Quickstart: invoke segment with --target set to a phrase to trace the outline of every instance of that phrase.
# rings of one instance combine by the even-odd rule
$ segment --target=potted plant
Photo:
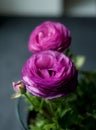
[[[96,84],[95,80],[96,78],[96,73],[87,71],[81,70],[81,67],[84,62],[84,57],[80,56],[74,56],[69,48],[71,41],[71,34],[69,29],[64,25],[58,22],[46,21],[35,28],[30,35],[28,44],[28,48],[32,55],[26,62],[22,68],[21,73],[21,80],[17,82],[13,82],[13,87],[16,93],[12,95],[12,98],[16,98],[20,97],[18,104],[18,113],[19,119],[22,125],[25,130],[80,130],[82,129],[85,130],[95,129],[96,119],[96,104],[95,100]],[[22,97],[23,97],[26,103],[22,104]],[[28,113],[27,117],[24,112]],[[27,120],[24,119],[27,118]]]

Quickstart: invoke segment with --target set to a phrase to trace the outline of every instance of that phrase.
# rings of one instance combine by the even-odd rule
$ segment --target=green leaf
[[[66,110],[62,111],[61,116],[61,118],[68,112],[72,110],[71,108],[67,108],[69,109],[64,109]]]
[[[13,99],[19,98],[22,94],[18,92],[16,93],[15,93],[10,97]]]
[[[77,69],[80,69],[83,65],[85,62],[85,58],[86,57],[79,55],[74,58],[74,62],[76,66]]]
[[[50,129],[54,130],[55,124],[53,123],[49,124],[47,124],[42,128],[45,130],[50,130]]]

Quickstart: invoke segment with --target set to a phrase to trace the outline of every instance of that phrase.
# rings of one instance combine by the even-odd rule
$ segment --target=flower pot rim
[[[16,106],[16,115],[19,123],[22,129],[23,128],[25,130],[29,130],[25,125],[23,121],[22,120],[20,112],[20,104],[22,100],[25,100],[21,97],[17,99]]]

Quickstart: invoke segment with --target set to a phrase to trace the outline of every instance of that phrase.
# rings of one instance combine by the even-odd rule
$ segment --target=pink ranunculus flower
[[[30,93],[35,96],[43,97],[44,98],[51,99],[68,95],[73,91],[76,89],[77,83],[77,72],[75,67],[72,61],[66,56],[62,53],[56,51],[52,51],[51,50],[47,51],[44,51],[36,53],[31,57],[29,58],[22,69],[22,74],[21,72],[22,79],[26,86],[26,88],[29,92]]]
[[[58,22],[55,22],[48,21],[44,22],[35,28],[31,34],[29,39],[28,46],[29,51],[34,53],[36,52],[48,50],[53,50],[62,52],[63,51],[68,48],[71,43],[71,35],[69,29],[64,25]]]

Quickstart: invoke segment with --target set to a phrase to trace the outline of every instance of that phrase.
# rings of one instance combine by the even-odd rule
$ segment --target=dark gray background
[[[49,20],[58,21],[64,24],[71,30],[72,36],[72,41],[71,48],[74,54],[78,54],[85,55],[86,57],[86,61],[82,69],[91,70],[89,71],[96,70],[96,22],[96,18],[69,18],[65,17],[59,18],[39,18],[31,17],[33,18],[7,17],[0,17],[0,130],[20,130],[20,126],[17,119],[16,114],[16,100],[12,100],[10,97],[14,92],[12,86],[12,82],[17,80],[20,79],[20,75],[21,69],[27,58],[32,54],[28,52],[27,46],[29,35],[34,28],[39,24],[44,21]]]

